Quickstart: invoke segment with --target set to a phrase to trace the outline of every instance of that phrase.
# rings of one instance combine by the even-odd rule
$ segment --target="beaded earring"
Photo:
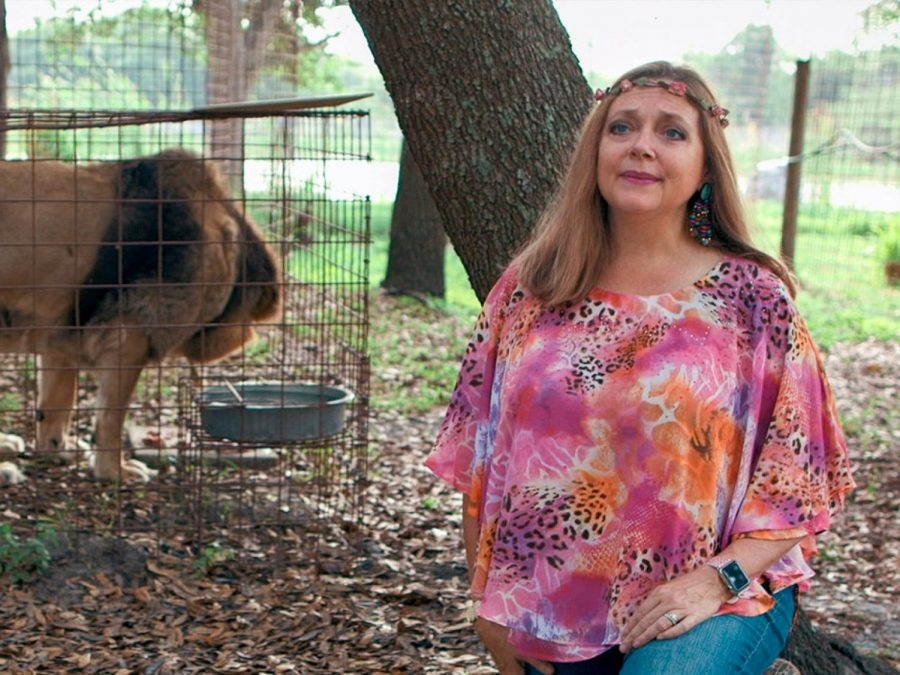
[[[710,209],[710,203],[712,195],[712,186],[708,183],[704,183],[701,187],[694,199],[690,207],[688,216],[689,224],[689,231],[692,237],[696,239],[701,245],[708,246],[712,238],[713,230]]]

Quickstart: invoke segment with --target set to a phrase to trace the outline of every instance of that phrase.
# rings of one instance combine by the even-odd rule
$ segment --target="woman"
[[[463,491],[463,531],[473,594],[480,602],[475,627],[503,675],[525,673],[762,673],[786,643],[795,607],[795,589],[808,587],[815,535],[827,528],[852,486],[845,443],[818,353],[792,301],[793,284],[783,265],[751,246],[724,132],[728,115],[696,72],[659,61],[630,71],[604,92],[586,120],[559,192],[539,223],[534,236],[501,277],[487,299],[428,467]]]

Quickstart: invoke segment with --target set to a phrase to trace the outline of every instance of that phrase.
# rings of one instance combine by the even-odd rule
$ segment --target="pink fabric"
[[[651,588],[701,565],[736,537],[788,538],[807,533],[808,539],[765,573],[774,590],[796,583],[807,584],[812,572],[806,561],[814,551],[814,535],[827,527],[853,485],[845,443],[819,355],[785,287],[771,272],[749,261],[728,258],[687,289],[656,296],[630,296],[596,289],[585,301],[555,310],[547,310],[518,286],[515,270],[507,270],[486,300],[432,455],[425,462],[437,475],[469,495],[481,524],[472,592],[482,600],[481,615],[511,628],[511,638],[525,655],[556,661],[587,659],[620,642],[620,629]],[[757,584],[752,596],[722,610],[753,616],[771,608],[772,598]]]

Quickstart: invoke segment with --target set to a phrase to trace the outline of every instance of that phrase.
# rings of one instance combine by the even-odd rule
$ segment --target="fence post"
[[[804,132],[808,95],[810,60],[796,62],[796,68],[789,152],[790,159],[787,168],[781,244],[781,257],[790,268],[794,270],[795,242],[796,238],[802,164],[801,157],[804,145]]]
[[[5,0],[0,0],[0,110],[7,110],[7,78],[11,65],[8,35],[6,27],[6,5]],[[0,130],[0,160],[5,159],[5,145],[6,134],[5,130]]]

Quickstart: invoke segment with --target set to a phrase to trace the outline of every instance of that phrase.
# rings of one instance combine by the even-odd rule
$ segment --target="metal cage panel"
[[[0,510],[15,510],[20,528],[45,520],[66,531],[140,532],[202,541],[213,537],[218,526],[258,530],[281,527],[316,536],[328,525],[360,522],[366,482],[369,390],[368,329],[368,255],[370,206],[367,198],[344,191],[336,178],[369,156],[368,114],[355,111],[275,111],[256,106],[249,110],[136,113],[63,111],[12,111],[0,114],[9,160],[1,163],[10,178],[0,190],[0,210],[5,220],[0,240],[7,257],[21,268],[16,276],[0,273],[0,350],[0,432],[24,438],[25,456],[11,445],[0,459],[12,459],[25,471],[26,481],[0,489]],[[206,428],[204,392],[216,387],[239,388],[262,382],[276,391],[301,383],[314,387],[340,387],[352,392],[339,430],[297,439],[273,427],[271,437],[235,440]],[[91,479],[118,449],[107,447],[116,418],[127,413],[127,433],[122,435],[123,467],[111,482]],[[224,151],[208,142],[214,125],[228,125],[237,140]],[[240,346],[252,328],[258,335],[221,360],[203,361],[223,348],[221,334]],[[280,309],[257,316],[266,293],[278,291]],[[129,457],[160,472],[148,481],[128,479],[141,477]],[[239,417],[253,411],[250,403],[238,401],[229,411]],[[275,263],[274,278],[259,270],[260,256]],[[140,371],[132,396],[121,396],[136,369]],[[57,420],[71,414],[64,432]],[[314,399],[298,407],[317,410]]]

